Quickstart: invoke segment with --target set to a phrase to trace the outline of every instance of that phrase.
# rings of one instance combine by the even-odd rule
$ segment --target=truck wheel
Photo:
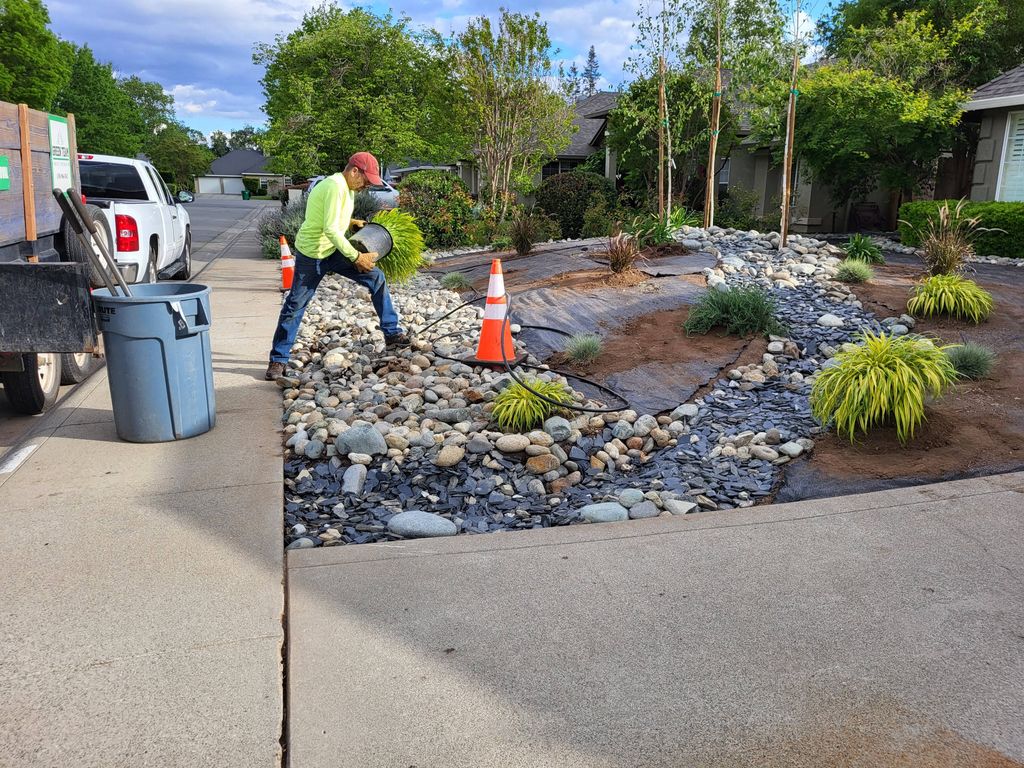
[[[183,249],[178,259],[182,265],[179,271],[174,275],[173,279],[184,281],[190,279],[192,270],[191,241],[191,234],[190,229],[186,229],[186,234]]]
[[[69,385],[81,383],[95,371],[99,365],[99,360],[90,353],[67,353],[61,355],[61,369],[60,384]]]
[[[52,405],[56,401],[61,381],[61,355],[57,353],[28,353],[23,355],[24,371],[19,373],[9,372],[2,374],[5,393],[12,408],[18,412],[31,415],[40,413]]]
[[[148,264],[142,282],[149,284],[155,284],[158,280],[158,253],[156,245],[151,245],[149,255]]]
[[[61,223],[61,228],[66,256],[69,260],[81,263],[90,264],[87,251],[65,218]],[[113,254],[113,239],[110,227],[106,217],[101,209],[93,205],[87,205],[86,210],[97,228],[99,237],[104,238],[108,251]],[[90,266],[90,280],[93,288],[105,287],[105,283],[98,272]]]

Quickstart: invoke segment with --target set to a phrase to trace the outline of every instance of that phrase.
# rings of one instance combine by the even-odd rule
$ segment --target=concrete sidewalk
[[[31,453],[15,471],[0,477],[5,523],[0,533],[0,595],[0,765],[124,768],[195,766],[269,767],[279,765],[282,710],[281,668],[283,592],[281,519],[280,390],[261,380],[279,301],[276,265],[261,259],[255,246],[243,238],[206,268],[198,282],[212,286],[212,336],[218,424],[208,435],[172,443],[139,445],[117,440],[103,371],[73,394],[30,440]]]
[[[1020,766],[1024,760],[1024,473],[771,507],[615,524],[289,552],[289,754],[291,768],[413,767],[420,768],[586,768],[736,766]]]

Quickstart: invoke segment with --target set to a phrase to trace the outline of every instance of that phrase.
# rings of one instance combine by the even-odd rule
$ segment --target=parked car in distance
[[[385,180],[381,179],[384,183],[378,186],[370,186],[365,191],[378,200],[381,209],[389,209],[397,207],[399,194],[398,190]],[[306,190],[307,195],[325,176],[321,175],[309,179],[309,185]]]
[[[106,233],[117,263],[128,283],[154,283],[159,279],[187,280],[191,275],[191,238],[190,219],[182,204],[174,198],[154,167],[146,161],[120,157],[78,153],[82,192],[89,203],[97,208],[95,222]],[[76,244],[75,237],[67,240],[73,248]]]

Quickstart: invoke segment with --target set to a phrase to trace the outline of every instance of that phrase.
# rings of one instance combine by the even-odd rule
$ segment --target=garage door
[[[215,194],[219,194],[221,191],[220,177],[200,177],[197,179],[198,193]]]
[[[222,177],[223,187],[223,192],[226,194],[233,194],[237,195],[241,193],[244,187],[241,177]]]

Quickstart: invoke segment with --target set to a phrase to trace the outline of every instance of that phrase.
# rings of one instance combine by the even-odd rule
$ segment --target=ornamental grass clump
[[[981,379],[987,377],[993,368],[997,357],[994,351],[986,346],[971,342],[949,347],[945,351],[955,369],[962,378],[971,379]]]
[[[642,258],[640,254],[640,247],[636,239],[628,233],[619,233],[609,238],[607,253],[611,270],[616,274],[628,271],[634,267],[636,262]]]
[[[391,253],[377,261],[377,265],[384,273],[389,282],[400,283],[407,281],[425,264],[422,254],[424,247],[424,239],[411,214],[398,209],[382,210],[374,216],[373,222],[386,228],[391,236],[393,244]]]
[[[843,247],[847,259],[859,261],[870,264],[885,264],[885,259],[879,247],[867,236],[860,234],[853,234]]]
[[[913,315],[921,317],[929,317],[942,314],[979,323],[987,318],[991,312],[993,305],[993,297],[975,282],[956,275],[934,275],[915,285],[912,295],[907,304],[908,311]]]
[[[838,433],[852,441],[858,432],[867,432],[876,425],[895,424],[898,441],[904,444],[913,437],[915,429],[925,418],[924,404],[926,397],[940,397],[957,379],[957,373],[944,348],[937,346],[929,339],[918,336],[894,336],[864,332],[856,346],[834,356],[835,364],[819,372],[813,386],[810,401],[812,414],[823,425],[833,420]]]
[[[722,327],[727,333],[742,336],[775,334],[782,335],[786,330],[776,317],[776,303],[773,297],[758,287],[733,288],[727,291],[710,290],[703,293],[697,303],[691,308],[684,326],[687,334],[707,334],[713,327]]]
[[[836,279],[842,282],[851,283],[863,283],[873,278],[874,274],[872,269],[869,264],[858,260],[849,260],[841,263],[836,272]]]
[[[575,334],[566,342],[565,351],[568,358],[573,363],[584,365],[594,362],[601,354],[603,347],[601,337],[596,334]]]
[[[550,382],[535,378],[524,379],[530,390],[517,381],[500,392],[494,400],[493,416],[500,429],[507,433],[524,433],[540,427],[547,418],[565,410],[549,400],[568,406],[573,400],[572,391],[562,382]],[[530,389],[545,396],[548,400],[542,399]]]
[[[459,292],[468,290],[472,288],[472,284],[468,277],[462,273],[457,271],[446,273],[440,280],[441,285],[448,290]]]
[[[981,218],[969,216],[964,212],[968,202],[962,198],[952,209],[948,201],[944,201],[934,216],[929,216],[926,224],[916,232],[927,268],[931,275],[961,274],[967,270],[969,261],[975,256],[974,240],[977,234],[994,231],[980,226]]]

